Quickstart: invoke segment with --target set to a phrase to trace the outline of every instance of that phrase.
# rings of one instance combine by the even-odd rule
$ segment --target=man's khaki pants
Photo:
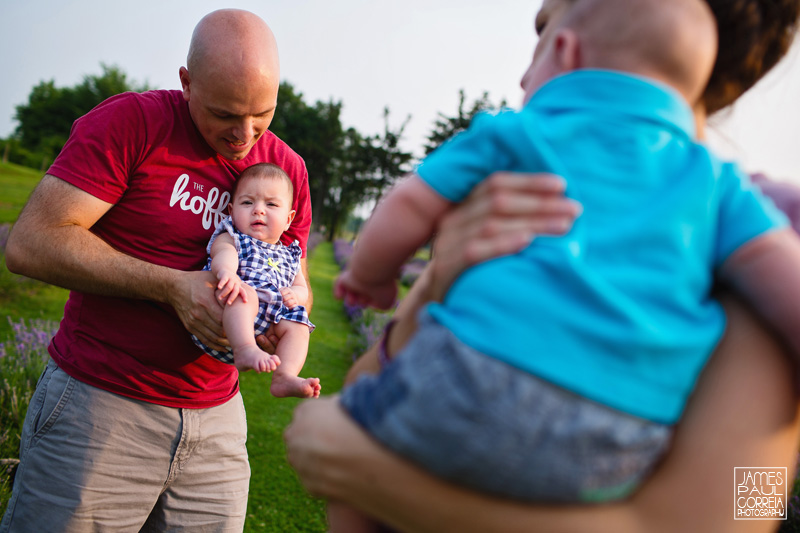
[[[30,404],[23,430],[19,464],[9,505],[0,527],[0,532],[78,532],[91,531],[132,532],[145,531],[242,532],[245,517],[250,472],[246,450],[246,420],[241,394],[222,405],[207,409],[171,408],[134,400],[92,387],[70,377],[51,361],[42,376]]]

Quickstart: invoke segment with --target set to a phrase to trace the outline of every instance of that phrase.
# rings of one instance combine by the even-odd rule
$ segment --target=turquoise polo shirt
[[[442,196],[453,202],[461,202],[473,187],[494,171],[551,172],[567,179],[567,195],[583,204],[583,213],[564,237],[540,237],[520,253],[486,262],[465,271],[453,285],[442,303],[429,305],[432,316],[471,347],[585,397],[636,416],[667,424],[676,423],[698,376],[725,329],[725,317],[720,305],[710,295],[714,272],[731,253],[754,237],[787,224],[785,217],[749,181],[735,165],[722,162],[696,141],[692,112],[680,95],[670,87],[639,77],[611,71],[579,70],[553,79],[538,90],[523,109],[476,117],[469,129],[444,144],[417,167],[418,175]]]

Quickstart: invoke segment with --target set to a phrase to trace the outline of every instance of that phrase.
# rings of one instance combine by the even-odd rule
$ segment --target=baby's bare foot
[[[269,354],[263,351],[255,346],[242,348],[235,351],[234,356],[234,363],[237,369],[241,372],[252,370],[258,373],[271,372],[275,370],[280,364],[280,360],[278,356]]]
[[[276,397],[318,398],[320,394],[321,387],[319,378],[303,378],[296,376],[274,373],[270,389],[271,394]]]

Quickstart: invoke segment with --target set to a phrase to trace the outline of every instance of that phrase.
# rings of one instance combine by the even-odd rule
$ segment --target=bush
[[[355,334],[349,339],[353,352],[353,359],[357,358],[369,348],[378,342],[386,326],[392,318],[392,312],[379,312],[372,309],[361,309],[356,318],[352,323]]]
[[[56,322],[41,320],[34,320],[14,322],[9,318],[12,328],[12,338],[0,344],[0,405],[0,466],[0,514],[5,508],[9,498],[19,451],[22,427],[27,409],[39,378],[49,359],[47,346],[59,327]]]
[[[789,495],[787,507],[787,520],[782,522],[778,530],[779,533],[800,533],[800,456],[799,454],[794,482]]]
[[[333,242],[334,259],[341,269],[345,268],[346,265],[353,252],[353,243],[342,239],[338,239]]]
[[[45,169],[53,159],[50,154],[42,152],[36,152],[23,148],[20,144],[18,140],[9,138],[10,139],[0,140],[0,157],[7,155],[7,162],[16,164],[30,168],[37,169]]]
[[[11,225],[7,223],[3,224],[0,224],[0,259],[4,254],[4,253],[9,236],[11,227]]]
[[[307,252],[309,253],[319,244],[324,240],[324,236],[319,232],[311,232],[307,244]]]
[[[417,280],[427,265],[428,261],[418,258],[414,258],[402,266],[400,274],[400,283],[408,287],[412,286]]]

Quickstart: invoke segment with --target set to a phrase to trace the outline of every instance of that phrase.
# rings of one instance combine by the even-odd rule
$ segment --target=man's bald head
[[[206,73],[209,69],[217,73],[232,72],[236,77],[244,73],[251,74],[255,71],[275,79],[279,79],[279,62],[275,38],[270,28],[260,17],[247,11],[234,9],[222,9],[206,15],[197,25],[193,33],[187,59],[187,69],[195,76]]]
[[[179,70],[184,99],[188,104],[193,122],[209,146],[225,158],[235,160],[244,159],[269,125],[276,109],[280,78],[279,60],[274,35],[265,22],[253,13],[234,9],[213,11],[198,23],[192,36],[186,67]]]

